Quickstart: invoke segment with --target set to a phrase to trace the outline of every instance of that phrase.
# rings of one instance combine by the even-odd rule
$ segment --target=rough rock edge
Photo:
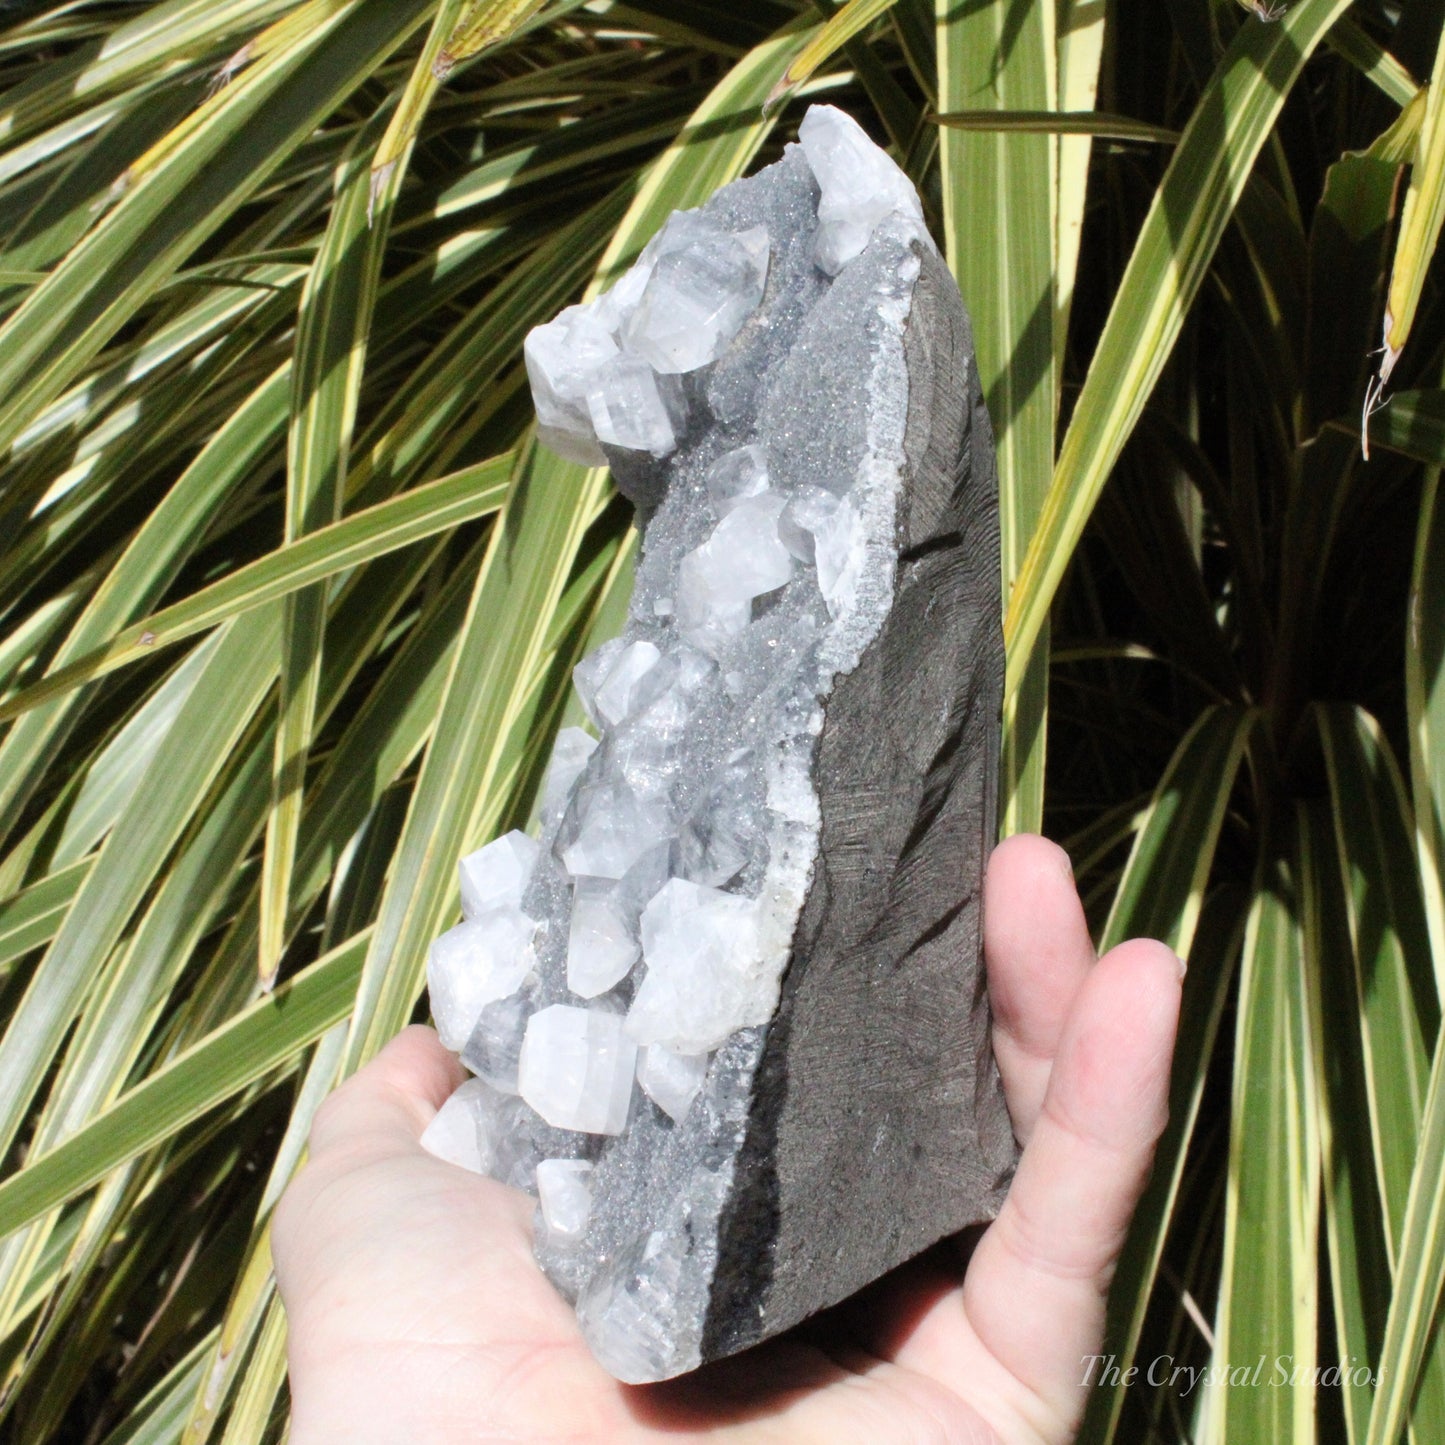
[[[797,931],[793,960],[753,1084],[748,1132],[722,1228],[701,1359],[716,1359],[752,1345],[843,1299],[938,1240],[996,1215],[1012,1175],[1017,1151],[987,1037],[989,1020],[981,956],[981,897],[973,890],[906,944],[899,963],[881,938],[867,965],[886,974],[896,1014],[905,1019],[955,956],[960,982],[972,975],[971,1026],[953,1043],[981,1045],[951,1073],[972,1079],[974,1088],[957,1102],[957,1147],[924,1158],[914,1132],[937,1142],[948,1135],[918,1128],[928,1081],[950,1078],[950,1071],[924,1067],[918,1091],[878,1064],[794,1040],[842,1011],[836,984],[864,964],[847,938],[829,937],[830,861],[860,842],[830,837],[839,814],[849,814],[863,768],[848,772],[860,718],[883,717],[874,689],[888,683],[895,645],[904,655],[918,646],[905,635],[948,589],[932,587],[941,568],[961,565],[968,573],[974,616],[943,619],[939,647],[958,643],[967,704],[932,741],[937,810],[925,827],[937,861],[948,856],[935,834],[947,809],[964,828],[974,805],[971,857],[952,859],[978,882],[994,835],[1003,655],[998,602],[997,485],[990,426],[974,369],[971,331],[952,279],[934,252],[926,249],[904,339],[909,395],[906,513],[898,518],[898,579],[886,624],[827,699],[818,759],[822,831],[819,864]],[[885,1127],[872,1111],[846,1109],[845,1100],[881,1075],[893,1078],[892,1100],[903,1109],[890,1160],[879,1158]],[[922,949],[936,965],[905,1003],[898,971]],[[922,734],[926,732],[930,689],[901,689]],[[875,1208],[878,1175],[889,1176],[884,1188],[910,1207]],[[956,414],[936,403],[941,395],[967,398]],[[897,924],[892,900],[879,921]]]

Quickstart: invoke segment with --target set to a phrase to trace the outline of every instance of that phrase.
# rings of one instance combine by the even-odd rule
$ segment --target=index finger
[[[416,1143],[433,1116],[467,1075],[457,1059],[443,1047],[434,1030],[415,1024],[394,1037],[371,1061],[332,1093],[318,1110],[311,1129],[310,1141],[312,1156],[343,1139],[349,1144],[367,1136],[385,1144]]]
[[[1095,953],[1066,852],[1055,844],[1035,835],[1016,835],[997,845],[989,861],[984,890],[984,941],[990,997],[994,1016],[993,1045],[1016,1135],[1026,1143],[1038,1119],[1065,1022],[1079,990],[1095,962]]]

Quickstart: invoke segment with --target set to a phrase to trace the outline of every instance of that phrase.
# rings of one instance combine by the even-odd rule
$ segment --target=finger
[[[365,1066],[342,1085],[323,1103],[313,1123],[310,1139],[312,1156],[341,1142],[353,1144],[365,1139],[393,1147],[414,1145],[443,1102],[463,1080],[466,1074],[454,1056],[444,1048],[433,1029],[413,1025],[396,1036]]]
[[[1083,1361],[1100,1347],[1107,1288],[1167,1116],[1168,1081],[1180,999],[1181,964],[1164,945],[1141,940],[1121,945],[1103,958],[1084,982],[1063,1031],[1042,1110],[1001,1214],[981,1239],[964,1283],[966,1316],[982,1343],[1066,1428],[1083,1408]]]
[[[984,888],[984,930],[989,992],[994,1015],[993,1045],[1016,1134],[1026,1143],[1039,1115],[1065,1020],[1083,981],[1094,964],[1095,954],[1066,853],[1057,845],[1035,835],[1017,835],[1002,842],[991,855]]]

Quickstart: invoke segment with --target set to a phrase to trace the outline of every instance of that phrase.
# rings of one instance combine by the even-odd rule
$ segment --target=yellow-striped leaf
[[[1157,382],[1253,165],[1305,63],[1350,0],[1301,0],[1277,25],[1242,25],[1196,108],[1156,195],[1117,292],[1061,449],[1051,484],[1019,573],[1005,620],[1010,694],[1022,687],[1056,591],[1100,491]]]
[[[1317,1272],[1320,1160],[1315,1089],[1315,1042],[1306,995],[1306,955],[1297,865],[1277,858],[1264,867],[1251,909],[1241,960],[1235,1044],[1223,1261],[1214,1365],[1227,1379],[1243,1368],[1252,1387],[1222,1389],[1209,1414],[1213,1441],[1241,1439],[1312,1445],[1316,1438]]]

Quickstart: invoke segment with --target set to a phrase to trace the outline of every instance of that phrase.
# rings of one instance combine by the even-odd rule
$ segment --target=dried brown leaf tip
[[[1387,308],[1384,320],[1384,343],[1377,353],[1381,358],[1376,374],[1371,379],[1366,389],[1361,418],[1361,454],[1367,462],[1370,458],[1369,431],[1370,418],[1385,405],[1384,394],[1401,351],[1390,344],[1389,338],[1393,325],[1393,317]]]
[[[368,228],[372,224],[377,200],[389,182],[397,167],[397,162],[393,160],[384,163],[373,170],[370,179],[367,212]]]
[[[211,78],[207,93],[207,98],[212,97],[226,87],[230,82],[251,60],[254,52],[254,41],[249,41],[228,58],[216,71]]]

